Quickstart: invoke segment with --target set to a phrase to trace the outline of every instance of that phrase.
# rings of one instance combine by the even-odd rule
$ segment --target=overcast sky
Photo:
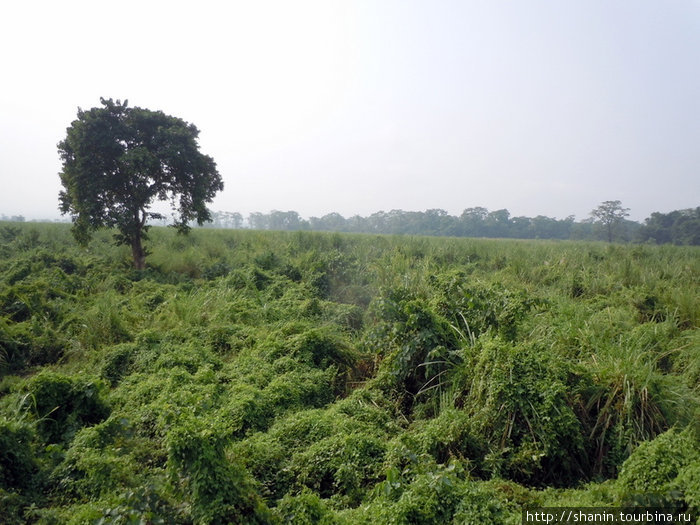
[[[394,209],[415,210],[442,208],[454,215],[469,207],[506,208],[514,215],[587,218],[588,212],[604,200],[621,200],[637,221],[654,212],[700,206],[700,0],[495,0],[237,1],[63,1],[6,2],[0,17],[0,214],[42,218],[57,218],[60,163],[56,147],[79,108],[98,106],[100,97],[129,100],[129,105],[158,109],[198,126],[201,150],[215,159],[226,186],[209,208],[230,211],[297,210],[304,218],[336,211],[347,217]]]

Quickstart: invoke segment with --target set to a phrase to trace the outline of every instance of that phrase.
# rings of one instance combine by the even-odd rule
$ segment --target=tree
[[[336,212],[332,212],[321,217],[312,217],[309,219],[310,229],[315,230],[338,231],[346,231],[346,220],[343,216]]]
[[[510,217],[510,212],[506,209],[501,209],[495,211],[489,212],[486,218],[485,223],[486,231],[489,237],[509,237]]]
[[[700,207],[693,209],[676,210],[666,214],[659,212],[652,213],[650,217],[646,219],[638,234],[639,238],[642,242],[652,240],[658,244],[667,243],[693,245],[700,245]]]
[[[119,232],[115,236],[116,243],[130,245],[135,268],[144,269],[146,253],[141,242],[147,238],[149,219],[164,219],[164,215],[148,211],[154,201],[169,201],[175,217],[174,225],[182,234],[189,231],[188,223],[195,220],[200,225],[212,218],[206,205],[224,186],[212,158],[200,153],[197,141],[199,130],[193,125],[159,111],[128,107],[128,102],[100,99],[103,106],[84,111],[78,108],[78,117],[67,129],[67,137],[57,145],[62,162],[61,181],[64,189],[59,196],[61,213],[71,213],[74,237],[81,244],[86,244],[95,230],[104,227],[116,228]]]
[[[251,229],[258,230],[265,230],[269,229],[269,215],[266,215],[260,212],[251,212],[248,217],[248,222]]]
[[[460,221],[462,228],[462,235],[466,236],[475,237],[481,236],[485,234],[485,222],[489,212],[486,208],[480,207],[471,207],[473,208],[468,208],[463,211],[460,217]]]
[[[612,201],[606,201],[602,203],[596,208],[590,212],[590,214],[596,222],[604,227],[607,233],[608,242],[612,242],[615,228],[623,221],[625,217],[629,216],[629,209],[622,207],[621,201],[617,200]]]
[[[297,230],[304,229],[303,226],[305,222],[296,211],[289,211],[285,212],[277,210],[272,210],[269,215],[269,229],[274,230]]]

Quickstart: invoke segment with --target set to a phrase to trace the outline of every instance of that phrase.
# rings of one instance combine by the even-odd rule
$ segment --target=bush
[[[468,331],[474,338],[489,330],[493,330],[508,341],[515,341],[518,328],[531,308],[546,306],[544,301],[527,295],[523,292],[514,292],[497,283],[490,286],[477,285],[467,282],[467,276],[460,272],[452,272],[433,280],[439,292],[436,302],[437,311],[454,325]]]
[[[25,490],[31,487],[34,477],[38,471],[38,466],[32,448],[32,443],[35,437],[33,430],[28,424],[16,422],[1,418],[0,423],[0,488],[11,490],[16,489]]]
[[[700,511],[698,496],[700,484],[700,441],[691,428],[680,430],[674,428],[658,436],[654,440],[642,443],[623,464],[618,480],[623,504],[666,506],[688,505],[696,512]]]
[[[570,365],[539,345],[529,344],[514,345],[499,338],[486,339],[482,337],[472,360],[464,364],[455,380],[455,385],[460,392],[455,403],[473,416],[473,433],[488,443],[491,451],[484,459],[484,468],[494,475],[529,484],[546,484],[565,485],[574,483],[586,476],[588,467],[584,446],[583,429],[569,402],[569,392],[577,386],[578,374]]]
[[[50,476],[59,500],[66,501],[88,499],[98,499],[109,494],[121,486],[128,486],[139,481],[138,470],[144,466],[136,463],[128,454],[123,452],[124,447],[134,453],[135,443],[132,439],[132,429],[124,418],[111,418],[92,427],[79,430],[60,462]]]
[[[290,449],[284,445],[272,435],[260,432],[252,434],[245,439],[231,445],[230,454],[238,458],[260,486],[260,494],[268,501],[274,501],[284,496],[290,490],[293,480],[293,475],[286,466],[290,458]]]
[[[292,458],[289,467],[298,483],[315,491],[322,497],[327,498],[336,495],[344,496],[343,501],[352,506],[359,504],[368,489],[380,480],[382,465],[386,447],[383,441],[371,435],[358,433],[351,434],[337,434],[313,443],[308,449],[299,451]]]
[[[294,496],[288,495],[281,500],[275,510],[275,514],[280,517],[282,523],[292,525],[333,525],[338,523],[337,517],[317,494],[307,489],[303,489],[299,494]]]
[[[287,327],[291,332],[281,344],[269,354],[268,359],[275,359],[287,355],[302,363],[315,367],[325,369],[333,365],[339,368],[348,369],[352,367],[355,357],[351,348],[343,338],[341,334],[334,330],[327,327],[321,328],[309,328],[305,325],[293,326]]]
[[[37,419],[37,431],[44,443],[67,443],[72,439],[78,429],[84,426],[97,423],[108,417],[110,410],[104,398],[104,385],[98,380],[65,375],[48,371],[43,371],[27,381],[22,390],[32,396],[34,413]]]
[[[172,502],[163,494],[164,488],[159,484],[149,484],[133,489],[129,489],[119,495],[116,502],[110,502],[108,507],[103,509],[101,518],[97,521],[97,525],[146,524],[161,524],[184,523],[189,521],[184,510]]]
[[[373,523],[397,525],[429,525],[453,522],[453,518],[467,490],[467,483],[454,465],[444,468],[435,468],[417,475],[411,480],[392,478],[394,489],[389,491],[384,483],[380,488],[383,495],[377,498],[367,507],[351,515],[359,523]]]
[[[470,467],[472,474],[477,475],[483,475],[483,460],[488,450],[487,443],[484,438],[475,434],[472,415],[463,410],[451,408],[442,410],[438,416],[432,419],[414,421],[410,427],[389,444],[389,450],[387,454],[387,463],[401,470],[410,468],[410,462],[421,456],[429,456],[438,464],[447,465],[450,461],[457,460]]]
[[[629,456],[638,444],[653,439],[675,424],[684,425],[693,420],[693,412],[698,406],[697,398],[678,378],[660,371],[656,352],[640,351],[638,345],[612,348],[608,354],[603,353],[591,368],[592,383],[580,391],[585,403],[585,419],[589,428],[586,433],[590,436],[590,453],[594,472],[608,476],[616,474],[620,466]]]
[[[108,349],[102,365],[101,376],[109,382],[111,386],[115,386],[124,376],[130,374],[130,369],[134,361],[135,345],[128,343],[124,343]]]
[[[168,465],[172,480],[179,488],[184,498],[192,501],[192,514],[197,524],[221,523],[253,525],[255,524],[266,525],[271,522],[272,516],[260,497],[250,476],[238,462],[226,458],[224,454],[224,443],[215,431],[196,421],[184,421],[167,435]]]
[[[383,387],[403,399],[405,410],[410,411],[414,396],[424,388],[433,384],[445,370],[461,360],[460,355],[452,351],[456,348],[455,334],[444,319],[434,313],[426,302],[404,288],[391,291],[370,306],[370,315],[374,318],[375,327],[364,343],[379,354],[383,359],[379,373]]]

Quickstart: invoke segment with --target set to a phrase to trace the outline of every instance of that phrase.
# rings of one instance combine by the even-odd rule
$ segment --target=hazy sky
[[[305,217],[336,211],[348,217],[380,211],[440,208],[457,215],[466,207],[508,208],[513,215],[587,218],[588,212],[602,201],[620,199],[637,221],[653,212],[700,206],[700,0],[498,0],[236,1],[63,1],[6,2],[0,18],[0,213],[38,218],[58,217],[59,161],[56,146],[80,108],[98,106],[100,97],[129,100],[130,105],[162,110],[198,126],[202,151],[215,159],[226,186],[211,205],[212,210],[242,211],[295,210]]]

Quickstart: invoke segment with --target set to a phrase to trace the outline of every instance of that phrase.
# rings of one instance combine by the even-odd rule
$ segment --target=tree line
[[[254,212],[245,217],[239,212],[216,211],[211,213],[211,222],[204,223],[203,227],[218,228],[292,231],[327,231],[334,232],[500,238],[580,240],[605,240],[617,242],[646,242],[658,244],[700,245],[700,207],[673,211],[667,213],[655,212],[641,223],[621,218],[606,221],[604,217],[592,217],[577,222],[572,215],[562,220],[540,215],[534,217],[512,216],[507,209],[491,211],[482,207],[466,208],[459,216],[454,216],[441,209],[432,209],[421,212],[400,210],[380,211],[365,217],[357,215],[347,218],[335,212],[319,217],[302,218],[298,212],[274,210],[268,213]],[[0,221],[21,222],[27,220],[22,216],[11,216],[0,214]],[[154,221],[153,224],[167,224],[167,221]]]
[[[302,218],[298,212],[274,210],[268,213],[254,212],[245,217],[240,212],[212,212],[212,221],[204,227],[243,229],[294,231],[331,231],[335,232],[470,237],[534,239],[587,240],[604,240],[616,242],[636,242],[669,243],[681,245],[700,245],[700,208],[673,211],[669,213],[655,212],[642,223],[626,219],[626,211],[618,201],[607,201],[591,212],[591,217],[577,222],[573,216],[560,219],[539,215],[535,217],[512,216],[506,208],[492,211],[482,207],[467,208],[459,216],[453,215],[442,209],[431,209],[424,211],[406,211],[402,210],[380,211],[365,217],[357,215],[347,218],[335,212],[319,217]]]
[[[151,209],[155,202],[169,202],[175,228],[186,234],[190,227],[211,222],[213,226],[234,228],[247,227],[260,230],[305,230],[468,237],[576,239],[604,238],[610,242],[640,240],[698,245],[699,222],[697,210],[680,210],[672,218],[657,213],[642,225],[626,219],[629,211],[618,201],[606,201],[590,212],[591,218],[577,223],[572,215],[562,220],[546,217],[512,217],[507,209],[491,211],[481,207],[465,209],[458,218],[441,209],[430,209],[423,212],[381,211],[366,217],[354,216],[347,219],[336,213],[304,220],[294,211],[273,211],[267,214],[251,213],[245,222],[239,213],[221,212],[213,214],[206,206],[224,186],[213,159],[199,151],[198,130],[194,125],[162,112],[128,106],[128,102],[101,98],[101,106],[85,111],[79,108],[77,117],[66,130],[66,138],[57,145],[63,168],[59,174],[63,189],[59,193],[60,212],[69,215],[73,224],[72,232],[77,242],[84,246],[96,230],[103,228],[116,229],[115,243],[131,246],[135,269],[145,269],[146,250],[143,245],[152,223],[165,223],[166,216]]]

